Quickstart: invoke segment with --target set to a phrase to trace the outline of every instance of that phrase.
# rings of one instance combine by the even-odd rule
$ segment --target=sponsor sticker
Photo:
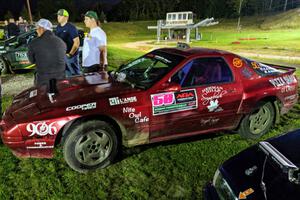
[[[227,95],[227,91],[222,88],[224,87],[216,86],[211,86],[202,90],[201,101],[202,99],[202,104],[208,108],[209,112],[216,112],[223,111],[223,110],[219,105],[219,99],[223,97],[226,93]]]
[[[33,98],[33,97],[37,96],[37,90],[32,90],[29,95],[29,98]]]
[[[30,133],[29,137],[37,135],[38,136],[55,135],[57,134],[57,128],[53,125],[57,122],[53,122],[49,124],[48,124],[45,122],[39,122],[37,123],[30,123],[26,126],[26,130]]]
[[[97,105],[97,103],[95,102],[91,102],[93,103],[90,103],[78,105],[67,107],[66,109],[67,113],[68,111],[81,110],[83,111],[88,110],[96,109]]]
[[[131,107],[124,107],[123,109],[123,113],[126,114],[128,114],[128,117],[129,119],[133,119],[136,124],[141,123],[149,122],[149,117],[145,116],[142,115],[142,112],[136,112],[136,109]]]
[[[136,96],[132,96],[134,97],[124,97],[126,98],[115,97],[109,98],[109,102],[110,106],[120,105],[122,104],[126,104],[130,103],[137,102],[137,100]]]
[[[295,78],[294,75],[285,75],[285,76],[272,79],[269,80],[270,83],[275,87],[280,87],[288,85],[295,82]]]
[[[198,108],[197,96],[196,93],[195,89],[190,89],[192,90],[186,90],[178,92],[171,92],[155,94],[151,95],[152,109],[153,116],[154,115],[160,115],[164,114],[177,112],[195,109]]]
[[[249,79],[250,78],[254,75],[253,74],[246,66],[245,68],[243,68],[241,72],[242,72],[242,74],[244,77]]]
[[[15,52],[16,61],[28,61],[28,59],[27,52]]]
[[[241,68],[243,65],[243,61],[239,58],[234,58],[233,61],[233,66],[239,68]]]
[[[53,145],[49,146],[48,147],[46,142],[34,142],[34,146],[29,146],[25,148],[30,149],[45,149],[54,148],[54,146]]]

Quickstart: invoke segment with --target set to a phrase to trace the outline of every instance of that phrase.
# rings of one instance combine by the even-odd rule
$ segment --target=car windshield
[[[123,74],[123,76],[125,75],[124,79],[138,87],[146,89],[150,87],[158,81],[172,69],[180,63],[183,59],[185,58],[181,56],[159,51],[158,50],[149,53],[125,65],[121,66],[118,72]]]

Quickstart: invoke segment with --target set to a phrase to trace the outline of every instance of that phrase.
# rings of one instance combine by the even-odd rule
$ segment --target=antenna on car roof
[[[283,171],[283,172],[288,174],[288,180],[296,184],[300,184],[300,179],[299,168],[291,161],[287,158],[273,146],[268,142],[260,142],[259,145],[259,149],[261,149],[266,155],[271,157],[280,167]]]
[[[186,43],[178,42],[177,44],[177,48],[182,49],[187,49],[191,47]]]
[[[58,93],[57,86],[56,81],[57,83],[56,79],[50,79],[49,83],[49,87],[48,96],[51,103],[52,103],[54,102],[53,97],[54,95]]]

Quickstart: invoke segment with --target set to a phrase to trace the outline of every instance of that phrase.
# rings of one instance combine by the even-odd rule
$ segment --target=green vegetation
[[[79,174],[71,170],[63,160],[61,147],[57,149],[55,159],[19,159],[12,155],[9,149],[0,144],[0,199],[126,199],[203,199],[202,190],[204,185],[213,178],[214,172],[222,162],[244,149],[259,141],[245,140],[241,139],[239,135],[226,133],[218,133],[208,136],[199,136],[191,138],[137,147],[123,150],[117,162],[110,167],[87,174]],[[252,18],[253,19],[242,19],[243,27],[241,34],[235,31],[236,21],[224,21],[218,26],[203,29],[204,41],[194,42],[191,45],[231,50],[238,52],[254,52],[260,54],[289,55],[299,55],[300,47],[300,29],[292,29],[267,31],[258,29],[263,21]],[[154,22],[139,22],[135,23],[121,23],[103,24],[109,39],[109,60],[111,67],[115,68],[124,62],[140,55],[154,47],[154,43],[148,43],[142,47],[130,48],[125,47],[126,43],[144,40],[154,40],[156,32],[147,30],[146,26]],[[298,103],[289,113],[283,116],[281,122],[277,125],[266,135],[262,139],[268,138],[300,127],[300,104]],[[283,63],[300,66],[299,61],[266,59],[260,58],[265,61]],[[241,41],[241,45],[233,45],[232,42],[242,37],[268,38],[251,41]],[[12,102],[12,96],[3,96],[4,109]],[[300,73],[297,69],[298,78]]]

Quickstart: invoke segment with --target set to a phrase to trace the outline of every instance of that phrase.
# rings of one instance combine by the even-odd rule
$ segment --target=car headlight
[[[213,185],[215,188],[217,192],[220,199],[223,200],[238,200],[238,199],[235,195],[227,182],[223,177],[220,171],[218,169],[215,173],[213,181]]]

